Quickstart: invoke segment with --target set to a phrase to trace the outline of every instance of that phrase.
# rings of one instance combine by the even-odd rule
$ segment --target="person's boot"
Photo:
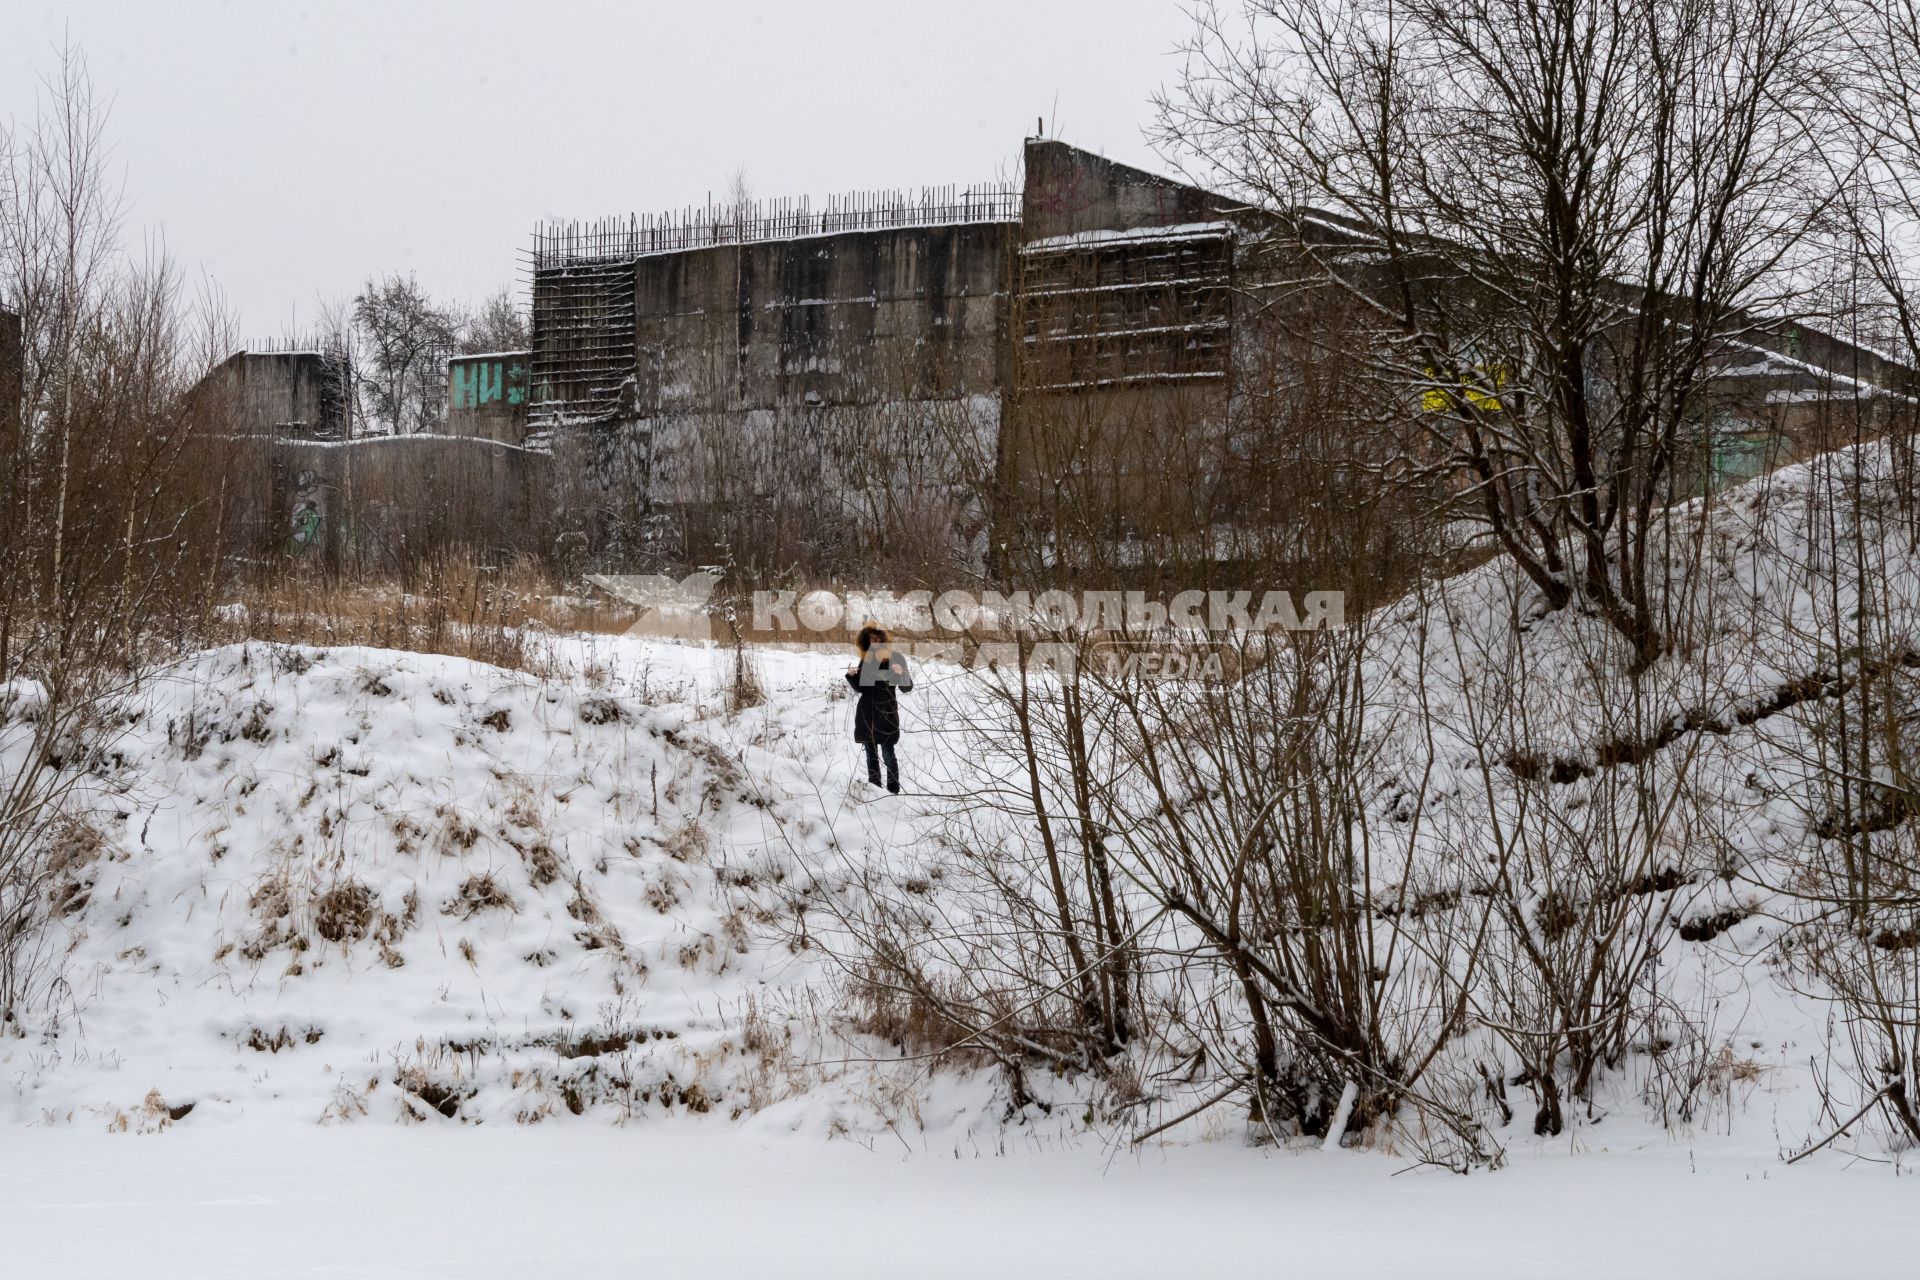
[[[886,787],[887,791],[892,794],[898,794],[901,789],[901,785],[897,771],[890,771],[887,778]],[[876,779],[876,786],[879,781]]]

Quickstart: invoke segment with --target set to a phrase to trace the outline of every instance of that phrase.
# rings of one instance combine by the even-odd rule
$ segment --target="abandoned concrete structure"
[[[450,359],[447,411],[443,432],[450,436],[479,438],[517,445],[525,441],[529,414],[530,351],[459,355]]]
[[[193,396],[241,431],[273,434],[283,438],[335,441],[349,439],[352,433],[349,369],[343,356],[316,349],[239,351],[208,373],[194,389]]]
[[[1278,302],[1289,273],[1273,247],[1279,216],[1046,139],[1027,140],[1021,189],[986,187],[837,202],[820,211],[799,203],[703,210],[672,218],[541,228],[534,243],[528,440],[555,453],[556,514],[594,557],[700,560],[741,542],[818,548],[840,524],[945,524],[977,559],[1009,511],[1059,509],[1072,495],[1114,514],[1087,537],[1138,541],[1137,557],[1170,530],[1214,530],[1260,505],[1237,466],[1237,420],[1287,415],[1264,397],[1301,381],[1269,367],[1285,341],[1275,324],[1290,303]],[[1780,461],[1825,398],[1887,385],[1887,362],[1830,336],[1787,325],[1760,327],[1724,363],[1713,465],[1734,477]],[[1329,218],[1321,233],[1336,238],[1356,233]],[[660,545],[655,534],[670,522],[679,545]]]
[[[355,440],[344,363],[317,350],[239,353],[204,380],[244,432],[272,439],[270,522],[298,555],[400,559],[446,540],[618,570],[722,563],[833,572],[857,555],[861,570],[912,576],[918,566],[875,564],[890,538],[980,566],[1030,552],[1029,564],[1104,567],[1327,558],[1327,544],[1238,543],[1240,532],[1300,523],[1290,503],[1340,511],[1343,495],[1324,490],[1325,456],[1274,480],[1324,441],[1375,460],[1408,452],[1408,432],[1357,441],[1326,407],[1348,397],[1339,300],[1300,289],[1292,260],[1303,234],[1359,244],[1363,230],[1318,214],[1298,222],[1047,139],[1026,141],[1023,184],[725,208],[537,230],[532,253],[532,349],[452,358],[444,432],[406,441]],[[1704,483],[1754,474],[1812,446],[1832,401],[1888,396],[1907,371],[1831,335],[1785,323],[1754,325],[1720,362]]]
[[[696,559],[754,526],[760,542],[814,544],[839,524],[945,525],[961,552],[980,559],[989,540],[986,495],[1056,487],[1060,474],[1122,467],[1164,489],[1169,473],[1168,431],[1179,419],[1224,412],[1230,383],[1236,220],[1255,216],[1215,195],[1108,161],[1054,140],[1028,140],[1023,188],[980,187],[836,202],[824,210],[789,204],[540,230],[533,253],[532,438],[564,458],[555,477],[588,478],[566,508],[597,513],[582,531],[594,552],[634,549],[661,511],[675,512],[683,556]],[[1059,431],[1064,405],[1082,418],[1154,419],[1158,439],[1121,448]],[[767,527],[797,491],[818,499],[791,513],[790,528]]]
[[[727,542],[817,546],[845,523],[899,518],[899,494],[941,507],[938,522],[965,524],[952,494],[978,465],[955,460],[955,446],[991,450],[997,427],[1007,244],[1018,221],[1019,192],[987,187],[834,201],[818,211],[801,202],[706,210],[667,219],[541,230],[533,253],[532,439],[554,452],[559,515],[591,557],[703,559]]]
[[[872,400],[879,354],[904,344],[932,361],[904,391],[929,397],[992,391],[1006,236],[1019,219],[1019,194],[1001,187],[833,202],[817,214],[804,203],[700,211],[659,221],[635,220],[537,232],[533,260],[533,417],[540,426],[575,424],[693,408],[740,413],[789,404],[812,406]]]
[[[237,537],[252,553],[270,549],[330,571],[392,571],[406,568],[446,546],[471,548],[491,557],[538,553],[544,544],[548,457],[519,447],[526,421],[526,354],[460,357],[453,362],[449,380],[449,434],[391,436],[364,433],[353,420],[347,358],[316,344],[304,349],[239,351],[209,372],[189,394],[195,408],[232,438],[231,475],[256,493]]]

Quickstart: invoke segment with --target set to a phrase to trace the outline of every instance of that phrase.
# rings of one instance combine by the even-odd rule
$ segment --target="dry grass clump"
[[[369,939],[377,945],[382,960],[391,968],[403,967],[405,960],[394,947],[418,921],[418,889],[409,889],[397,915],[382,909],[378,895],[367,885],[348,878],[309,898],[290,870],[284,866],[264,878],[249,892],[248,907],[261,925],[237,944],[229,941],[217,949],[213,959],[220,961],[236,951],[244,960],[257,963],[282,946],[294,954],[286,976],[296,976],[305,971],[302,955],[311,949],[313,934],[322,940],[346,946]]]
[[[447,1119],[460,1119],[460,1105],[475,1093],[475,1089],[435,1079],[420,1067],[408,1067],[397,1071],[393,1082],[403,1090],[402,1104],[408,1118],[416,1120],[426,1119],[425,1114],[415,1105],[416,1101]]]
[[[45,866],[49,907],[55,915],[71,915],[83,910],[91,899],[94,880],[85,873],[106,846],[106,836],[97,826],[83,817],[60,815],[51,823]]]
[[[674,859],[681,862],[699,862],[705,860],[710,848],[710,837],[704,825],[696,819],[691,819],[678,827],[661,841],[662,848]]]
[[[596,904],[586,889],[583,877],[578,876],[574,877],[574,892],[567,905],[568,915],[584,924],[597,924],[601,919],[601,914]]]
[[[574,1059],[615,1054],[645,1044],[651,1039],[668,1040],[677,1038],[677,1033],[671,1030],[642,1027],[608,1026],[602,1029],[583,1028],[572,1032],[536,1039],[531,1043],[551,1046],[562,1058]]]
[[[517,903],[495,880],[491,874],[482,873],[470,876],[464,881],[456,894],[443,907],[444,914],[464,920],[484,911],[497,910],[518,911]]]
[[[241,1043],[252,1051],[276,1054],[285,1049],[291,1049],[301,1042],[310,1045],[318,1043],[323,1037],[324,1031],[316,1026],[309,1026],[297,1035],[288,1027],[283,1025],[270,1034],[264,1027],[253,1027]]]
[[[618,700],[610,697],[589,697],[580,703],[579,716],[584,723],[595,726],[629,722],[631,715]]]
[[[371,889],[356,881],[347,881],[332,888],[316,900],[314,922],[316,932],[327,941],[345,944],[360,940],[371,932],[376,912],[376,899]]]
[[[451,856],[472,849],[482,834],[479,827],[463,815],[443,807],[435,815],[443,820],[436,837],[436,843],[442,855]]]
[[[516,846],[526,864],[529,881],[537,888],[545,887],[563,878],[565,868],[547,841],[539,840],[525,846]]]
[[[979,1049],[978,1040],[970,1028],[950,1016],[952,993],[928,990],[914,982],[901,983],[902,969],[882,970],[869,967],[852,972],[848,992],[849,1025],[856,1031],[883,1039],[904,1052],[965,1055],[967,1066],[986,1061],[989,1055]]]

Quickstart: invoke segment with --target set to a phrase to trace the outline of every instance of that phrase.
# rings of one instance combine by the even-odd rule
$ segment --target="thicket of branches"
[[[1367,394],[1383,416],[1416,418],[1432,468],[1462,486],[1461,506],[1527,574],[1552,609],[1578,601],[1620,630],[1646,665],[1665,649],[1668,625],[1656,610],[1664,567],[1650,536],[1662,506],[1688,489],[1712,419],[1712,377],[1773,323],[1807,312],[1807,267],[1828,252],[1840,118],[1830,92],[1851,16],[1824,0],[1634,0],[1621,4],[1511,0],[1261,0],[1228,10],[1203,7],[1179,86],[1160,101],[1160,140],[1229,185],[1294,216],[1302,286],[1348,300],[1367,320]]]
[[[106,116],[81,55],[68,49],[44,85],[34,120],[0,132],[0,305],[20,313],[24,337],[23,403],[0,410],[0,1034],[13,1029],[58,975],[43,953],[48,882],[62,859],[89,856],[96,843],[71,801],[114,738],[118,707],[151,664],[194,636],[221,571],[216,549],[228,507],[217,435],[189,409],[182,394],[225,348],[226,333],[213,296],[189,303],[175,268],[156,246],[128,246],[106,138]]]
[[[1457,1166],[1494,1157],[1507,1122],[1550,1135],[1605,1111],[1608,1083],[1630,1072],[1668,1123],[1695,1124],[1744,1070],[1700,994],[1675,979],[1683,945],[1734,929],[1762,893],[1787,919],[1778,972],[1840,1015],[1827,1119],[1835,1136],[1875,1114],[1895,1144],[1920,1142],[1920,863],[1915,860],[1916,588],[1908,568],[1920,538],[1911,446],[1920,193],[1920,20],[1914,8],[1793,0],[1469,1],[1254,0],[1231,11],[1202,7],[1183,82],[1161,102],[1161,142],[1284,218],[1268,239],[1282,285],[1247,297],[1262,323],[1241,329],[1230,412],[1198,399],[1184,418],[1164,396],[1137,429],[1115,406],[1022,405],[1060,457],[987,495],[1014,508],[1031,537],[997,567],[1044,582],[1064,561],[1171,584],[1137,548],[1157,531],[1212,529],[1208,499],[1254,492],[1274,511],[1342,493],[1339,519],[1264,523],[1252,564],[1307,564],[1323,581],[1398,602],[1339,633],[1231,633],[1223,681],[1156,681],[1102,662],[1104,650],[1192,636],[1040,628],[1017,663],[991,672],[959,753],[998,780],[956,812],[917,864],[868,869],[832,907],[860,1027],[921,1051],[1000,1063],[1025,1107],[1036,1068],[1090,1072],[1145,1133],[1234,1098],[1273,1136],[1364,1130]],[[1860,445],[1818,460],[1792,500],[1802,524],[1726,546],[1708,461],[1729,409],[1724,378],[1771,353],[1789,360],[1803,320],[1861,344],[1855,371],[1793,420],[1798,453]],[[1469,520],[1510,569],[1465,588],[1428,586],[1453,560],[1454,519]],[[1735,830],[1728,795],[1799,796],[1802,829]],[[1271,459],[1252,490],[1220,483],[1247,457]],[[1761,588],[1736,586],[1739,557],[1755,557]],[[1765,526],[1765,481],[1743,509]],[[1778,668],[1777,688],[1739,683]]]

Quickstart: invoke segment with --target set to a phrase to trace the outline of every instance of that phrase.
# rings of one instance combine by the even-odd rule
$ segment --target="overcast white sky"
[[[757,195],[823,195],[847,190],[989,180],[1009,169],[1040,114],[1070,142],[1161,170],[1142,138],[1151,93],[1175,73],[1171,51],[1189,24],[1175,0],[679,0],[675,1],[457,0],[295,4],[249,0],[143,0],[91,3],[0,0],[0,115],[24,123],[65,31],[87,54],[98,89],[114,97],[110,132],[131,202],[131,230],[160,229],[176,259],[216,277],[249,337],[279,336],[313,315],[316,295],[350,295],[371,272],[413,269],[433,294],[472,301],[513,280],[517,257],[535,220],[678,208],[719,192],[740,165]]]

